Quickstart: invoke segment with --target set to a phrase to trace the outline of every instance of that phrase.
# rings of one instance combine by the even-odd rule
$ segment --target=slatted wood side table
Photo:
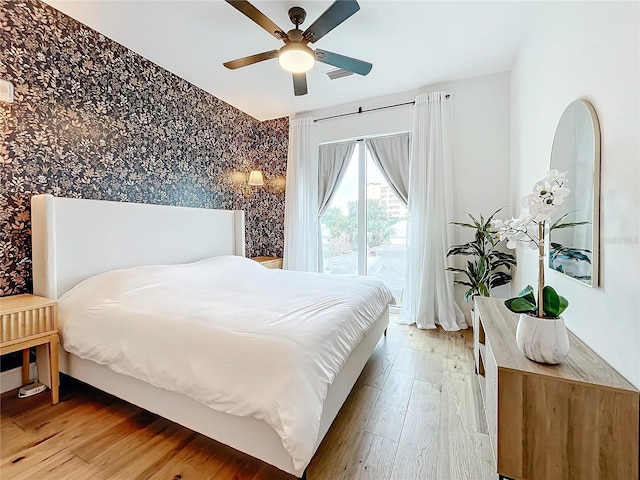
[[[274,269],[281,269],[283,264],[283,259],[278,257],[257,256],[259,257],[252,257],[252,260],[256,261],[261,264],[267,268]]]
[[[29,294],[23,294],[14,296],[0,297],[0,355],[22,350],[23,354],[22,380],[24,385],[29,382],[29,348],[47,344],[49,357],[52,404],[58,404],[59,397],[58,344],[57,301]]]

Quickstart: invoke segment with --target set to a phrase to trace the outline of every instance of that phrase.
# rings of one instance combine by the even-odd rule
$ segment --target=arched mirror
[[[578,100],[571,103],[564,112],[559,122],[554,138],[551,157],[550,168],[567,173],[568,186],[572,191],[551,222],[551,229],[549,235],[549,267],[553,270],[561,273],[592,287],[598,286],[599,219],[600,130],[596,113],[592,105],[586,100]]]

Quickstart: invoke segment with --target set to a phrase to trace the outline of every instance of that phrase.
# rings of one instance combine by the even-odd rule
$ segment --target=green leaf
[[[582,222],[571,222],[559,224],[555,222],[551,229],[556,230],[558,229],[571,228],[582,225],[588,224],[591,222],[584,221]]]
[[[480,257],[478,261],[477,270],[477,278],[481,279],[484,278],[485,274],[487,270],[487,262],[485,257]]]
[[[511,265],[516,265],[516,260],[515,256],[509,253],[497,251],[494,252],[490,255],[501,260]]]
[[[469,213],[466,214],[472,219],[474,226],[475,229],[482,230],[480,222]]]
[[[492,288],[504,285],[510,282],[512,278],[508,273],[504,272],[497,272],[492,275],[490,282],[490,287]]]
[[[447,271],[451,271],[457,273],[467,273],[467,270],[459,268],[453,267],[447,267],[446,269]]]
[[[535,304],[532,303],[522,297],[516,297],[509,299],[505,300],[504,304],[509,310],[515,313],[535,313],[536,308]]]
[[[456,245],[452,246],[447,253],[447,256],[458,255],[474,256],[475,255],[482,254],[480,248],[476,242],[470,242],[466,244]]]
[[[551,225],[550,229],[552,230],[556,224],[558,224],[564,220],[565,218],[574,213],[578,211],[577,210],[573,210],[566,213],[559,218]]]
[[[477,278],[476,271],[476,264],[470,260],[468,260],[467,263],[467,272],[469,272],[469,276],[475,278]]]
[[[565,218],[572,214],[577,212],[577,210],[573,210],[563,215],[550,226],[550,231],[552,230],[566,228],[570,228],[591,223],[587,221],[561,223]]]
[[[497,210],[489,217],[487,219],[484,226],[486,231],[490,226],[490,224],[493,219],[494,216],[501,211],[501,210],[506,207],[502,207]]]
[[[516,298],[519,297],[523,298],[535,307],[536,303],[536,301],[533,289],[530,285],[526,285],[528,286],[523,289],[517,294]]]
[[[484,231],[478,231],[476,235],[484,244],[489,244],[489,248],[485,250],[489,254],[494,253],[494,249],[496,244],[499,240],[494,232],[485,229]]]
[[[565,311],[569,304],[567,299],[557,294],[557,292],[550,286],[545,286],[543,290],[543,298],[544,300],[543,307],[545,315],[553,318],[557,318]]]
[[[569,304],[568,300],[564,297],[563,296],[559,296],[560,308],[559,306],[558,316],[559,316],[565,311]]]
[[[474,240],[464,244],[451,246],[447,252],[447,256],[461,256],[466,257],[465,268],[447,268],[447,270],[466,276],[468,279],[461,280],[457,279],[456,283],[471,286],[464,298],[468,299],[481,295],[490,295],[492,286],[503,285],[511,280],[510,270],[516,263],[515,256],[509,253],[499,251],[496,248],[501,241],[491,227],[491,222],[502,207],[494,212],[487,218],[482,214],[475,216],[467,212],[470,222],[450,222],[451,225],[474,229]]]
[[[554,289],[548,285],[543,288],[543,309],[545,316],[556,318],[559,316],[560,304],[560,300],[558,295]]]
[[[468,223],[458,222],[450,222],[450,224],[463,227],[476,229],[476,226]]]
[[[491,263],[492,267],[492,270],[496,270],[499,267],[503,266],[508,270],[510,270],[512,266],[515,266],[515,261],[504,259],[497,259],[499,260],[495,260]]]

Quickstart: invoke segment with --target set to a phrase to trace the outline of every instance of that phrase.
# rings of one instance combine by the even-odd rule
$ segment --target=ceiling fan
[[[307,45],[317,41],[358,11],[360,8],[356,0],[337,0],[309,27],[304,32],[298,28],[304,21],[306,17],[306,11],[300,7],[292,7],[289,11],[289,18],[296,27],[286,33],[248,1],[244,0],[226,0],[229,4],[248,17],[276,38],[284,41],[285,45],[277,50],[273,50],[226,62],[222,65],[230,69],[235,69],[243,67],[269,59],[277,58],[282,67],[293,74],[294,93],[297,97],[308,93],[307,86],[306,72],[312,68],[316,61],[331,65],[352,72],[362,75],[367,75],[372,69],[371,63],[319,49],[313,50]]]

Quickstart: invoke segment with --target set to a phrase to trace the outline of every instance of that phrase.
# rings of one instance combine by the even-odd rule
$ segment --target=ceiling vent
[[[332,80],[333,80],[345,77],[351,75],[353,75],[353,72],[340,68],[326,72],[327,76]]]

